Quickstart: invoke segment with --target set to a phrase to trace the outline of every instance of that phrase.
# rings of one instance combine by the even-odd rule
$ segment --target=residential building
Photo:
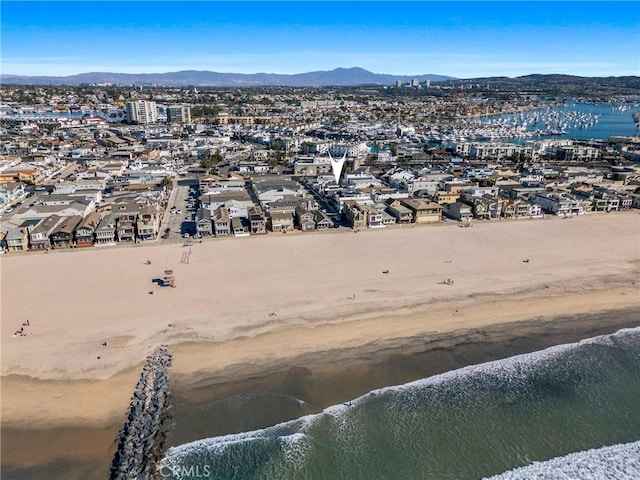
[[[95,230],[95,241],[96,245],[104,245],[115,244],[116,238],[116,226],[117,214],[111,214],[102,218],[99,223]]]
[[[7,250],[10,252],[25,251],[29,250],[29,230],[25,227],[17,227],[8,230],[5,237],[5,242],[7,246]]]
[[[407,199],[400,199],[399,202],[413,212],[413,223],[433,223],[442,221],[442,206],[436,203],[413,198]]]
[[[196,233],[204,236],[208,236],[213,234],[213,227],[211,211],[203,208],[199,208],[196,213],[195,221],[196,227]]]
[[[241,217],[233,217],[230,221],[231,230],[236,237],[242,236],[246,236],[250,235],[251,224],[248,219]]]
[[[167,116],[167,122],[170,123],[191,124],[191,112],[190,106],[173,105],[166,108]]]
[[[254,180],[252,184],[253,191],[264,210],[269,210],[270,204],[277,201],[287,198],[298,197],[302,197],[304,190],[298,182],[292,180],[280,179],[273,179]]]
[[[366,213],[356,201],[348,200],[344,202],[343,212],[350,225],[354,229],[358,229],[365,228],[367,225]]]
[[[314,213],[315,228],[318,230],[322,230],[330,228],[333,226],[333,223],[329,217],[326,213],[319,210],[316,210]]]
[[[155,240],[159,232],[160,218],[156,206],[148,205],[141,208],[137,216],[136,221],[137,238],[141,241]]]
[[[528,218],[531,213],[531,203],[524,198],[518,197],[514,198],[504,197],[500,197],[501,209],[501,213],[502,217],[509,219]]]
[[[126,217],[118,217],[116,233],[118,242],[135,243],[136,239],[136,223]]]
[[[81,247],[93,246],[95,239],[95,231],[100,222],[101,217],[99,213],[95,212],[92,212],[83,219],[76,228],[75,232],[76,246]]]
[[[265,234],[267,221],[263,211],[259,206],[252,206],[247,209],[248,218],[250,225],[250,231],[252,235],[259,234]]]
[[[63,218],[57,215],[51,215],[45,218],[44,218],[30,230],[29,235],[30,239],[30,250],[47,250],[51,247],[50,240],[50,236],[58,225],[63,221]]]
[[[152,101],[138,100],[139,101],[127,102],[125,106],[127,117],[130,123],[143,124],[147,124],[156,123],[158,120],[158,112],[156,103]]]
[[[450,218],[464,222],[469,222],[473,218],[472,207],[464,203],[460,202],[456,202],[451,204],[446,205],[444,209],[444,213]]]
[[[223,236],[230,235],[231,231],[230,215],[228,210],[224,207],[218,207],[214,212],[212,218],[213,230],[216,236]]]
[[[381,212],[371,205],[366,204],[364,205],[360,205],[360,207],[364,212],[366,216],[366,223],[368,228],[381,228],[385,226],[383,220],[383,216]]]
[[[574,161],[587,162],[597,160],[600,155],[600,151],[598,148],[581,145],[568,145],[566,146],[561,146],[556,148],[556,158],[560,160],[569,161]]]
[[[271,231],[276,232],[281,232],[294,229],[294,216],[290,213],[270,212],[270,227]]]
[[[496,197],[489,195],[479,197],[467,192],[463,192],[460,197],[460,201],[470,206],[472,210],[473,217],[477,219],[499,219],[501,211],[499,202],[497,201]]]
[[[459,201],[460,195],[458,192],[451,192],[437,191],[433,197],[433,201],[437,203],[442,206]]]
[[[329,157],[302,156],[295,158],[294,165],[294,175],[302,175],[315,176],[319,174],[327,174],[332,172],[331,162]]]
[[[75,230],[82,220],[82,216],[72,216],[64,219],[58,225],[50,235],[50,240],[52,248],[57,249],[73,248],[75,244]]]
[[[304,231],[309,230],[315,230],[316,226],[314,212],[306,210],[298,206],[295,210],[295,217],[298,228]]]
[[[396,219],[396,223],[403,224],[407,224],[413,222],[413,211],[407,207],[402,204],[399,200],[394,199],[390,199],[385,202],[387,212]]]
[[[557,215],[579,215],[585,213],[581,202],[571,195],[567,193],[537,193],[533,198],[533,202],[539,205],[546,212]]]

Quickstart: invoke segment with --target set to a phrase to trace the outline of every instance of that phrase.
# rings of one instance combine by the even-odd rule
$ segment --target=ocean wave
[[[620,444],[574,453],[542,462],[535,462],[528,466],[519,468],[494,476],[485,478],[485,480],[636,480],[640,478],[640,441],[626,444]]]
[[[637,414],[615,405],[616,401],[633,402],[628,385],[640,385],[640,331],[639,327],[570,344],[556,346],[540,351],[467,367],[398,386],[385,387],[368,393],[350,402],[325,408],[322,412],[259,430],[205,439],[170,448],[160,465],[173,471],[185,471],[185,466],[206,465],[216,470],[216,477],[233,479],[312,478],[479,478],[532,463],[529,459],[540,460],[609,443],[621,443],[640,439]],[[608,431],[617,421],[626,428],[626,432]],[[177,479],[198,478],[188,475],[173,475]],[[465,454],[456,456],[456,449],[466,449]],[[593,428],[579,433],[590,422]]]

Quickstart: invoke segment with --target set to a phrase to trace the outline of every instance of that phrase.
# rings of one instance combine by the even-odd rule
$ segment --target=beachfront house
[[[117,230],[116,230],[118,242],[129,243],[135,243],[136,239],[136,228],[134,223],[126,219],[118,218],[117,225]]]
[[[72,248],[74,245],[75,237],[74,239],[75,230],[82,220],[82,216],[72,216],[66,218],[61,222],[58,225],[51,234],[50,239],[52,248],[57,249],[65,249]]]
[[[231,229],[230,216],[228,210],[224,207],[218,207],[213,214],[212,220],[213,230],[216,236],[225,236],[230,235]]]
[[[464,222],[469,222],[473,218],[472,207],[464,203],[460,202],[454,202],[456,203],[449,204],[445,206],[444,213],[450,218]]]
[[[442,214],[443,210],[442,206],[437,203],[414,198],[409,198],[405,199],[400,199],[399,202],[408,209],[412,211],[413,217],[413,223],[423,224],[424,223],[436,223],[442,221]]]
[[[305,199],[298,197],[291,198],[285,197],[284,199],[280,200],[270,203],[269,208],[269,214],[274,212],[294,214],[297,208],[307,209],[307,207],[302,204],[306,204]]]
[[[252,235],[261,234],[266,234],[266,229],[267,221],[265,216],[260,206],[255,205],[247,209],[248,219],[250,223],[250,231]]]
[[[8,230],[5,237],[5,241],[8,251],[10,252],[27,251],[29,248],[29,233],[27,227],[17,227]]]
[[[314,213],[315,229],[322,230],[330,228],[333,226],[333,222],[326,213],[319,210],[316,210]]]
[[[270,215],[270,227],[271,231],[276,232],[283,232],[289,230],[293,230],[294,226],[294,218],[292,214],[288,213],[272,212]]]
[[[116,224],[117,214],[111,214],[103,217],[95,230],[95,241],[97,245],[106,245],[115,244],[116,238]]]
[[[352,200],[348,200],[344,202],[343,212],[352,229],[358,229],[365,228],[367,225],[366,213],[356,201]]]
[[[306,210],[300,207],[296,207],[295,213],[296,223],[299,229],[304,231],[309,230],[316,230],[316,225],[314,217],[314,212]]]
[[[246,236],[250,235],[250,230],[251,224],[250,226],[249,220],[243,217],[233,217],[230,221],[231,230],[236,237]]]
[[[385,226],[382,213],[375,208],[371,205],[366,204],[364,205],[360,205],[360,208],[364,211],[366,218],[366,223],[368,228],[381,228]]]
[[[488,220],[492,219],[496,219],[500,217],[500,206],[497,200],[489,196],[477,196],[463,192],[460,198],[461,202],[470,206],[472,210],[473,217],[477,219],[484,219]]]
[[[401,204],[399,200],[391,198],[385,201],[386,207],[387,212],[396,219],[396,222],[402,224],[407,224],[413,222],[413,211]]]
[[[95,237],[94,236],[95,231],[99,223],[101,218],[100,214],[96,212],[92,212],[83,219],[76,228],[75,233],[76,247],[84,247],[93,246]]]
[[[150,205],[141,207],[136,219],[136,223],[137,237],[140,241],[155,240],[159,231],[160,218],[157,212],[157,208]]]
[[[199,208],[196,213],[196,217],[195,221],[196,225],[196,232],[201,235],[213,235],[213,228],[211,212],[209,209]]]
[[[511,199],[509,198],[501,198],[502,206],[502,217],[509,219],[525,218],[529,216],[531,211],[529,202],[522,198]]]
[[[571,216],[584,214],[584,211],[581,202],[571,195],[567,193],[545,193],[537,193],[533,198],[533,202],[540,206],[544,211],[553,214],[563,216]]]
[[[50,247],[50,236],[58,225],[63,221],[63,218],[57,215],[50,215],[42,220],[31,229],[29,234],[30,240],[30,250],[48,250]]]

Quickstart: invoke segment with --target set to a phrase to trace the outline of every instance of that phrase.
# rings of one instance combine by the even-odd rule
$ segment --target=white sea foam
[[[351,412],[360,404],[371,400],[377,396],[402,394],[403,398],[398,408],[411,405],[411,395],[421,396],[425,388],[439,387],[447,384],[458,385],[465,382],[474,381],[483,376],[497,379],[506,382],[519,382],[525,373],[550,364],[555,360],[561,359],[582,345],[600,344],[610,346],[616,342],[626,345],[640,345],[640,327],[620,330],[614,334],[600,336],[574,343],[554,346],[541,351],[519,355],[500,360],[465,367],[402,385],[386,387],[372,391],[346,404],[332,406],[325,409],[321,413],[308,415],[301,418],[259,430],[204,439],[170,448],[163,462],[172,463],[192,454],[221,453],[233,444],[259,440],[275,440],[298,433],[305,433],[309,427],[328,415],[336,420],[338,425],[345,421],[345,416],[350,416]]]
[[[296,433],[288,436],[279,437],[279,441],[283,444],[283,459],[291,466],[297,468],[301,468],[304,463],[303,459],[310,449],[311,449],[310,442],[307,436],[301,433]]]
[[[542,462],[535,462],[528,466],[508,471],[485,480],[638,480],[640,476],[640,441],[631,443],[614,445],[575,453]]]

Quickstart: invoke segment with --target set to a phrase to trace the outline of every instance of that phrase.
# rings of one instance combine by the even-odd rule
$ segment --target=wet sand
[[[602,312],[590,315],[576,315],[487,326],[481,329],[464,329],[450,333],[390,340],[364,346],[358,349],[336,350],[303,355],[284,363],[245,366],[241,379],[218,371],[193,383],[192,378],[178,376],[173,382],[174,425],[169,438],[171,446],[203,438],[261,428],[309,414],[317,413],[327,406],[346,402],[377,388],[405,383],[466,366],[539,350],[554,345],[572,342],[640,325],[640,314],[636,308]],[[104,428],[72,427],[33,429],[3,428],[2,479],[60,480],[72,478],[95,480],[107,478],[114,451],[113,442],[122,423],[115,423]]]
[[[282,365],[276,365],[266,368],[254,365],[244,373],[246,378],[236,380],[206,379],[188,387],[177,379],[174,389],[176,424],[169,441],[172,446],[203,438],[263,428],[308,414],[317,413],[329,406],[346,402],[378,388],[406,383],[466,366],[539,350],[555,345],[575,342],[582,339],[615,332],[619,329],[640,326],[640,314],[636,308],[588,315],[580,315],[541,320],[537,319],[502,325],[491,325],[480,329],[462,330],[447,334],[395,339],[361,347],[358,351],[337,349],[332,351],[302,356]]]

